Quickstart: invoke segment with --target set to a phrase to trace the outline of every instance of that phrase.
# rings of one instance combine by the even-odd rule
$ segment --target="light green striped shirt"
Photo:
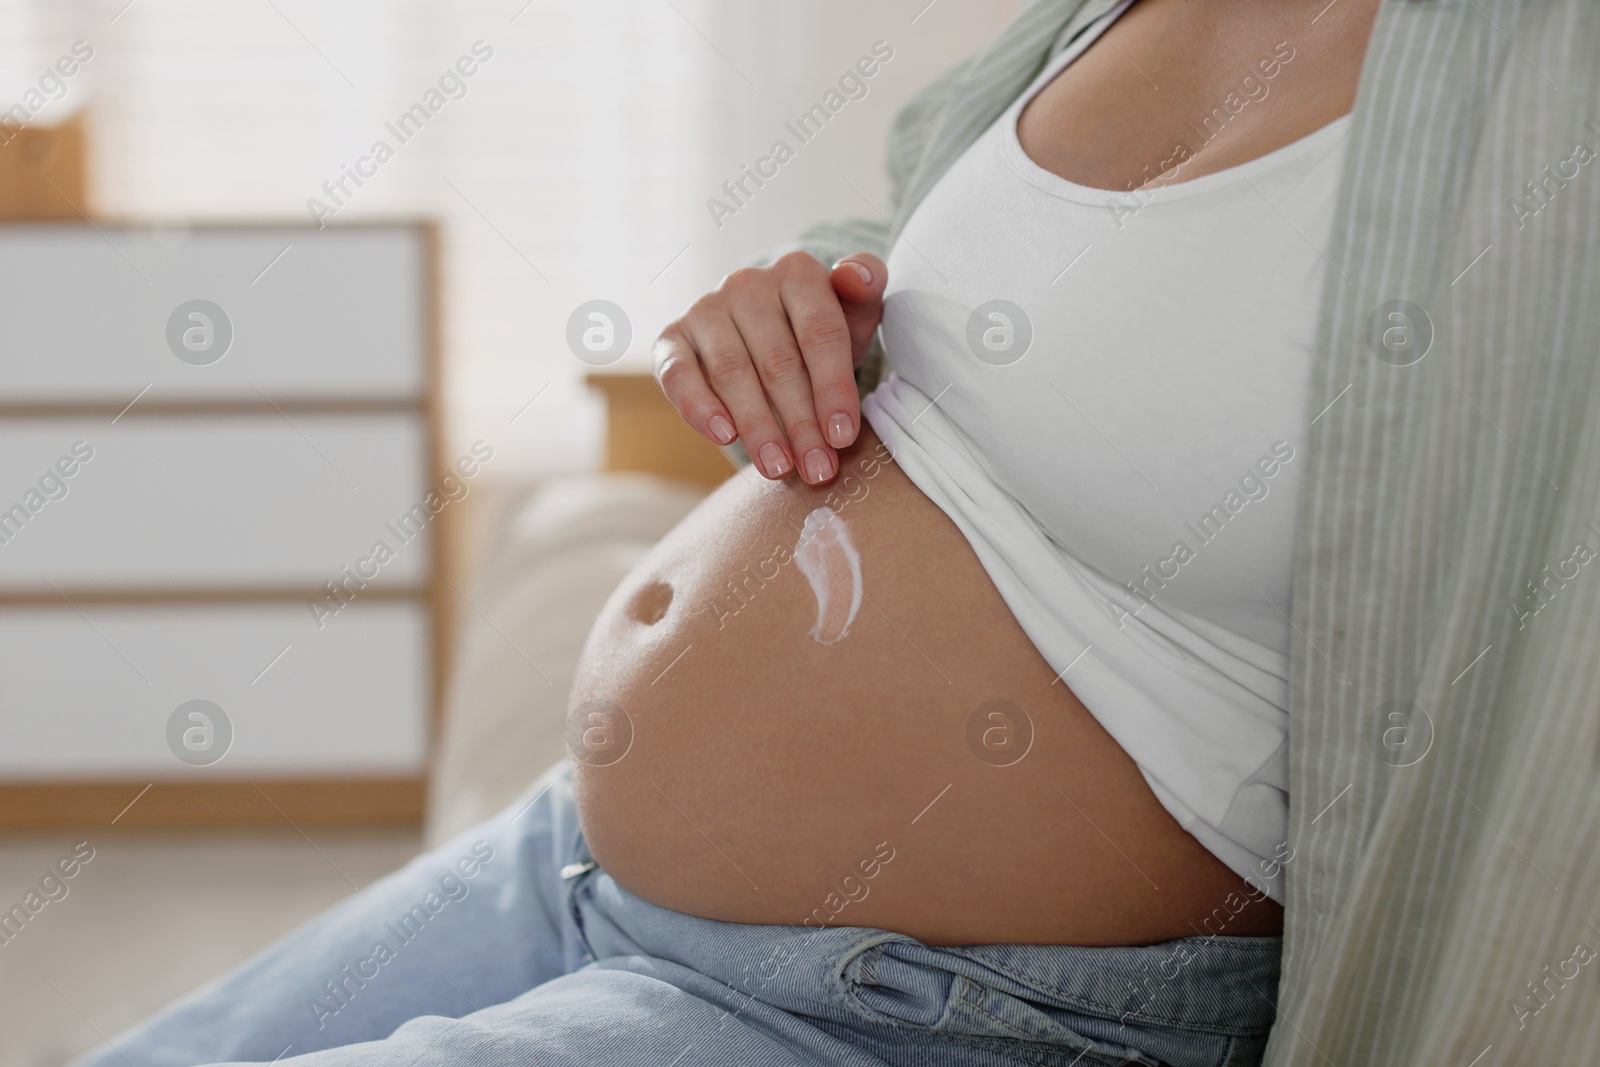
[[[1310,430],[1299,520],[1292,612],[1291,799],[1284,980],[1268,1062],[1274,1067],[1600,1063],[1600,579],[1600,298],[1595,274],[1600,247],[1600,4],[1590,0],[1384,0],[1367,52],[1335,220],[1307,405]],[[887,157],[894,198],[876,218],[815,227],[801,244],[824,262],[863,248],[881,254],[939,176],[1036,76],[1044,63],[1113,0],[1033,0],[995,42],[923,90],[896,118]]]

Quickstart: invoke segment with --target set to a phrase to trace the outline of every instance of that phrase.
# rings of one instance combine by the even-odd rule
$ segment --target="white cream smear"
[[[863,598],[860,554],[854,545],[844,520],[828,506],[815,508],[806,518],[793,554],[796,565],[809,582],[818,604],[817,622],[810,632],[814,639],[825,645],[832,645],[844,637],[857,614]]]

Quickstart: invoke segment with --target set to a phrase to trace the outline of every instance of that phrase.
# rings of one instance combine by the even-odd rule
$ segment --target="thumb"
[[[887,268],[881,259],[868,252],[858,252],[844,257],[835,264],[831,273],[831,282],[845,314],[851,337],[853,362],[859,367],[882,317],[882,300],[887,281]]]

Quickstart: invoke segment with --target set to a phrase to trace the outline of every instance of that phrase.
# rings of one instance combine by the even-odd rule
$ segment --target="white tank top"
[[[1137,763],[1152,790],[1179,823],[1233,870],[1279,901],[1287,822],[1287,709],[1290,601],[1296,498],[1302,471],[1307,377],[1348,116],[1263,157],[1221,172],[1121,193],[1079,186],[1037,166],[1019,145],[1015,122],[1026,103],[1128,6],[1125,2],[1077,38],[955,163],[916,209],[889,257],[883,324],[887,379],[865,400],[864,413],[912,481],[958,525],[1020,624],[1054,670]],[[1293,66],[1293,51],[1284,45],[1202,123],[1212,135]]]

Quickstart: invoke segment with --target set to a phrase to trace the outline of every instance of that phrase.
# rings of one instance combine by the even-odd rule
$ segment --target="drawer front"
[[[140,419],[17,419],[0,421],[0,593],[61,590],[318,589],[327,581],[344,582],[346,566],[363,581],[380,586],[416,586],[431,573],[430,549],[435,511],[429,509],[426,438],[418,420],[406,415],[324,416],[258,416]],[[432,501],[441,513],[450,496],[470,492],[470,481],[456,478]]]
[[[166,230],[61,224],[0,226],[0,291],[6,295],[6,343],[0,347],[0,375],[7,403],[125,403],[147,387],[143,401],[302,399],[409,399],[422,394],[426,377],[429,286],[424,232],[416,227],[189,229]]]
[[[0,609],[0,675],[4,688],[5,714],[0,716],[0,781],[137,777],[178,778],[421,773],[426,749],[431,678],[429,619],[422,602],[356,603],[319,631],[300,605],[101,606]]]

